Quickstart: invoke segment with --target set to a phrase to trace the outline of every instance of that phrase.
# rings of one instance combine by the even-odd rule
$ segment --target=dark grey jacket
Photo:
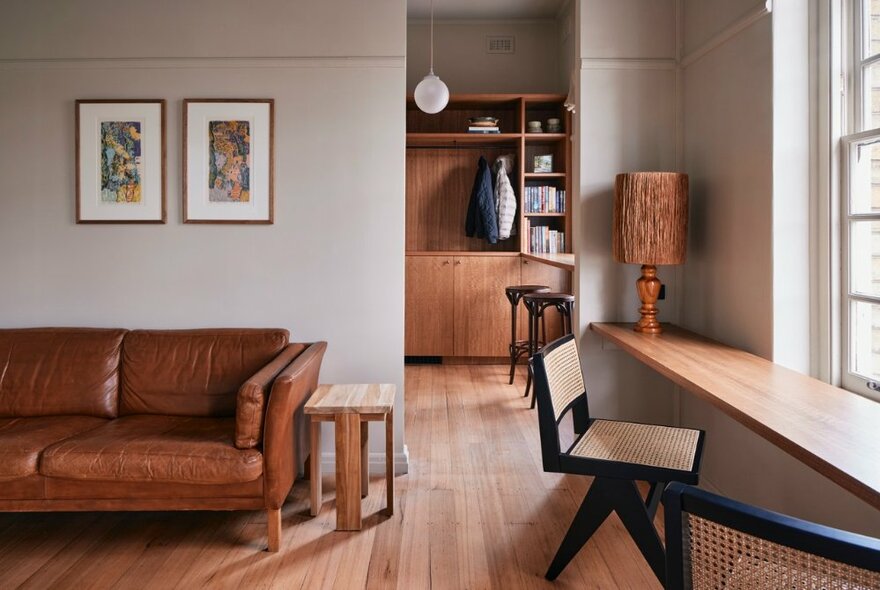
[[[468,237],[484,238],[491,244],[497,243],[499,235],[492,180],[492,176],[485,158],[481,156],[478,165],[478,170],[474,182],[467,213],[465,230]]]

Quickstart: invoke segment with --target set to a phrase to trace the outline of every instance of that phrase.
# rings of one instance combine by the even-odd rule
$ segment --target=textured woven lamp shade
[[[626,263],[661,265],[685,263],[686,246],[688,211],[688,178],[686,174],[663,172],[637,172],[617,175],[613,219],[613,236],[612,253],[615,261]]]
[[[656,334],[662,332],[657,316],[656,302],[662,284],[656,276],[656,265],[683,264],[686,256],[688,209],[688,178],[686,174],[663,172],[637,172],[617,175],[616,180],[613,220],[612,254],[616,262],[642,264],[642,276],[636,284],[642,305],[640,309],[641,319],[635,327],[636,331]]]

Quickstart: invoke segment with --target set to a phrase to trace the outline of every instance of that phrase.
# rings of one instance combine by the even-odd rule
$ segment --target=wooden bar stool
[[[575,298],[572,294],[553,292],[539,292],[524,295],[522,299],[528,313],[529,322],[528,339],[528,357],[535,355],[546,344],[546,336],[543,342],[538,339],[539,322],[544,327],[544,313],[547,308],[553,307],[559,311],[562,331],[561,337],[573,333],[572,322]],[[532,374],[530,369],[527,375],[527,383],[524,397],[528,397],[532,382]],[[530,408],[534,408],[536,402],[533,394],[531,401]]]
[[[505,294],[511,305],[511,337],[509,346],[510,368],[509,384],[513,384],[516,364],[521,356],[529,352],[529,340],[518,340],[517,335],[517,316],[519,302],[525,294],[550,292],[550,287],[542,285],[518,285],[506,287]]]

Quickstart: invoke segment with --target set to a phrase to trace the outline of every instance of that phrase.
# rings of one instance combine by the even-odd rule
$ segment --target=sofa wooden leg
[[[281,539],[281,509],[267,509],[268,546],[268,552],[275,552],[279,551]]]

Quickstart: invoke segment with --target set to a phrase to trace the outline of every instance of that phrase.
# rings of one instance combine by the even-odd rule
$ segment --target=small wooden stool
[[[311,516],[318,515],[322,501],[321,476],[321,422],[330,421],[335,423],[337,530],[362,530],[361,508],[361,499],[368,495],[368,421],[385,421],[386,459],[387,515],[393,515],[393,480],[394,476],[393,439],[393,409],[396,387],[390,384],[358,384],[353,385],[320,385],[305,405],[305,414],[310,415],[311,454],[310,458]]]
[[[542,285],[518,285],[505,287],[505,294],[511,305],[511,337],[509,347],[510,367],[509,384],[513,384],[516,364],[521,356],[529,352],[529,344],[528,340],[518,340],[517,335],[517,325],[518,305],[522,297],[526,294],[541,292],[550,292],[550,287]]]
[[[553,307],[559,311],[562,324],[562,336],[573,333],[572,323],[575,298],[572,294],[552,292],[529,293],[523,296],[523,302],[528,312],[529,321],[528,342],[528,354],[530,358],[548,343],[539,341],[538,336],[539,321],[543,326],[545,309]],[[528,370],[527,383],[524,397],[528,397],[531,387],[532,377],[531,370]],[[529,408],[535,408],[534,391]]]

